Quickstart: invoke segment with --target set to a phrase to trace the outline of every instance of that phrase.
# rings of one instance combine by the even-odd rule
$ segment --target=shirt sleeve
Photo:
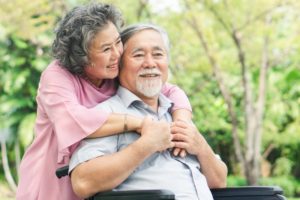
[[[65,155],[70,155],[70,146],[79,144],[77,143],[99,128],[107,119],[109,112],[101,111],[96,107],[88,108],[80,103],[77,90],[74,83],[74,76],[63,70],[48,70],[42,75],[38,91],[39,93],[37,100],[41,108],[46,114],[45,118],[48,118],[53,125],[58,145],[58,163],[62,162]]]
[[[162,93],[170,99],[174,104],[173,109],[172,107],[172,112],[178,109],[186,109],[190,111],[192,111],[192,108],[188,98],[184,91],[177,86],[169,83],[166,83],[162,89]]]
[[[110,135],[112,136],[108,136],[100,138],[87,138],[82,140],[72,155],[71,159],[69,163],[69,173],[78,165],[89,160],[105,155],[112,154],[118,151],[117,149],[118,145],[118,141],[119,135]],[[95,106],[103,111],[108,112],[110,113],[113,112],[113,106],[114,102],[110,97],[110,100],[106,101],[103,102]]]
[[[89,160],[105,155],[112,154],[116,152],[117,152],[117,147],[118,135],[111,135],[113,136],[108,136],[101,138],[96,138],[86,139],[82,140],[80,144],[72,155],[71,159],[69,163],[69,173],[78,165]]]

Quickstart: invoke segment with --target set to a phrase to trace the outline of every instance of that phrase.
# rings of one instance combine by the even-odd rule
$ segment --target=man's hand
[[[174,147],[174,142],[172,142],[172,136],[169,123],[168,123],[164,121],[153,121],[151,117],[147,116],[144,120],[142,125],[141,134],[141,139],[144,139],[145,143],[145,147],[149,147],[153,152],[162,151],[166,150],[166,149]]]

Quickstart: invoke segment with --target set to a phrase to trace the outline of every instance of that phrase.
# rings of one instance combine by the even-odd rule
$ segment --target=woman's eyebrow
[[[121,39],[119,35],[113,42],[107,42],[100,45],[101,50],[102,49],[108,47],[109,47],[114,43],[120,40]]]

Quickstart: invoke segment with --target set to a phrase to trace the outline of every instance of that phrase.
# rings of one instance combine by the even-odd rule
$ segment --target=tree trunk
[[[188,21],[189,24],[193,30],[194,30],[200,41],[202,46],[204,49],[210,63],[213,69],[214,76],[216,79],[220,90],[222,95],[223,96],[226,103],[230,118],[231,118],[233,142],[235,147],[234,149],[235,155],[238,161],[242,166],[241,171],[242,169],[242,174],[246,175],[245,174],[245,167],[246,165],[241,144],[239,139],[237,129],[238,131],[238,122],[236,114],[233,107],[232,98],[230,93],[228,89],[224,83],[221,73],[221,71],[216,59],[211,52],[209,47],[205,39],[200,27],[198,26],[196,18],[192,16],[190,21]],[[186,3],[187,8],[190,9],[189,5],[190,4]]]
[[[16,140],[15,143],[14,147],[15,153],[15,159],[17,172],[18,178],[19,176],[19,171],[21,159],[20,145],[19,140]]]
[[[17,187],[12,175],[10,169],[8,161],[6,145],[5,140],[4,138],[2,141],[1,139],[1,145],[2,159],[3,167],[5,175],[5,177],[9,185],[10,189],[14,192],[16,192]]]
[[[198,37],[211,65],[220,90],[228,107],[228,111],[232,121],[232,132],[235,154],[238,160],[242,165],[242,171],[246,178],[249,185],[257,185],[260,175],[261,143],[262,126],[266,91],[267,71],[269,63],[268,54],[268,38],[265,38],[265,42],[262,54],[262,62],[260,70],[259,88],[257,102],[253,96],[253,89],[251,86],[251,79],[246,60],[246,54],[243,49],[242,44],[241,31],[251,23],[266,16],[266,26],[269,22],[267,14],[273,10],[271,9],[266,10],[252,18],[244,24],[242,24],[238,29],[232,20],[225,21],[223,16],[221,16],[214,6],[214,4],[210,4],[210,1],[204,1],[203,3],[211,12],[222,26],[232,40],[237,50],[237,57],[241,67],[241,74],[243,90],[244,109],[245,131],[245,146],[242,147],[237,134],[238,123],[236,114],[234,111],[230,93],[224,83],[220,69],[216,58],[215,58],[208,45],[200,27],[197,23],[198,21],[192,13],[188,22],[188,23],[195,32]],[[187,9],[191,11],[192,9],[189,4],[190,3],[185,2]],[[226,2],[224,4],[226,7]]]

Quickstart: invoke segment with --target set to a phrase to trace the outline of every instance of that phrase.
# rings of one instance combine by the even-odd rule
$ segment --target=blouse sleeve
[[[174,105],[172,109],[172,112],[178,109],[186,109],[190,111],[192,111],[192,108],[188,98],[183,90],[178,87],[178,86],[170,84],[171,83],[166,83],[163,88],[162,91],[162,93],[166,96],[172,101],[173,101]]]
[[[48,70],[42,75],[38,91],[40,92],[37,99],[39,106],[45,111],[40,113],[46,113],[46,117],[53,126],[58,145],[58,163],[63,159],[64,155],[68,155],[70,150],[69,147],[76,144],[88,135],[92,133],[100,127],[107,119],[109,113],[100,110],[96,107],[88,108],[82,104],[83,100],[78,98],[78,89],[76,89],[72,75],[62,70]],[[80,94],[84,96],[88,94]]]

